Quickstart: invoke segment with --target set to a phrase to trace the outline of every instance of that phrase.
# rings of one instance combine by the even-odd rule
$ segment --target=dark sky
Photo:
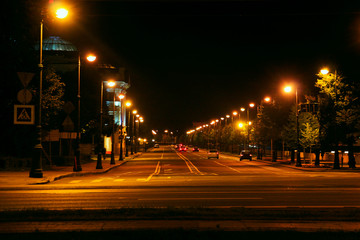
[[[360,49],[360,1],[259,1],[155,1],[146,1],[78,1],[72,5],[77,12],[77,27],[70,27],[58,31],[71,41],[85,48],[90,47],[100,55],[99,61],[111,63],[118,66],[125,66],[132,72],[131,87],[128,94],[151,127],[157,129],[189,129],[195,121],[208,121],[213,118],[219,117],[252,101],[259,101],[265,94],[278,95],[280,84],[287,79],[298,82],[303,89],[310,89],[316,80],[316,74],[322,66],[335,67],[346,76],[359,79]]]

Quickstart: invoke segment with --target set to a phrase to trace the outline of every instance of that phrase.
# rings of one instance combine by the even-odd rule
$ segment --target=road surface
[[[1,190],[0,201],[0,210],[49,209],[53,210],[74,209],[103,209],[129,207],[194,207],[225,208],[284,209],[292,208],[319,209],[360,208],[360,174],[356,172],[321,171],[317,172],[291,168],[282,165],[261,161],[252,161],[244,160],[240,162],[236,157],[221,155],[219,159],[207,159],[206,151],[194,152],[177,152],[169,146],[161,146],[146,153],[104,174],[65,178],[48,184],[33,186],[29,188],[5,189]]]

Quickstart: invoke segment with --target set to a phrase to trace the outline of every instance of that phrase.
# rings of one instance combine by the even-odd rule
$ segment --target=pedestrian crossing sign
[[[35,123],[35,106],[33,105],[14,105],[14,124],[18,124],[31,125]]]

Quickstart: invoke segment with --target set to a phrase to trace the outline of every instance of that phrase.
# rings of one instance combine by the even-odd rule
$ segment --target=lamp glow
[[[56,17],[60,19],[62,19],[66,18],[68,14],[68,10],[64,8],[60,8],[56,10]]]

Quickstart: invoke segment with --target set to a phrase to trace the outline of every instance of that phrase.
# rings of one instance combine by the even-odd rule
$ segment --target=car
[[[244,159],[250,159],[248,160],[252,161],[252,155],[249,150],[242,150],[240,154],[240,161]]]
[[[193,147],[192,151],[195,152],[199,152],[199,148],[195,146],[196,147]]]
[[[154,147],[155,148],[159,148],[159,144],[155,144]]]
[[[187,147],[184,145],[183,145],[180,147],[179,148],[180,153],[182,151],[186,152],[187,151]]]
[[[209,160],[211,158],[215,158],[219,159],[219,153],[217,149],[210,149],[207,154]]]

